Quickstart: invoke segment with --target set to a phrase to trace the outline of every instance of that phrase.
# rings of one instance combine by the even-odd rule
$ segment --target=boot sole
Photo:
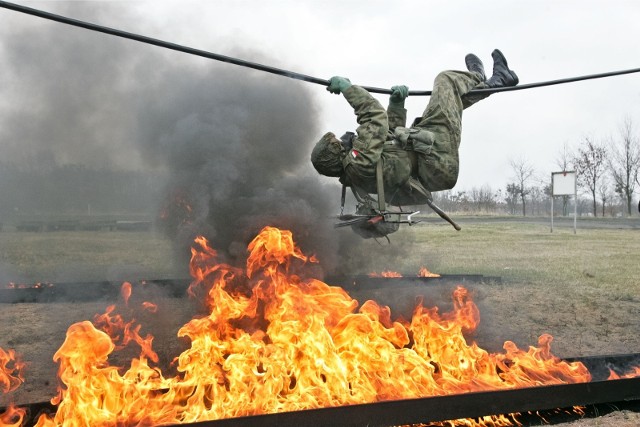
[[[485,79],[486,81],[486,75],[484,71],[484,66],[480,58],[473,54],[467,54],[465,57],[465,64],[469,72],[477,72],[481,74],[484,82]],[[479,64],[480,70],[476,71],[472,71],[470,66],[475,64]]]

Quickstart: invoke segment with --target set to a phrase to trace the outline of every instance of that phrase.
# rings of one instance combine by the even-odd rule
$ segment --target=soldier
[[[386,200],[393,205],[418,205],[426,203],[425,198],[431,198],[430,192],[454,188],[457,181],[459,169],[459,157],[458,152],[461,136],[461,122],[463,109],[488,96],[484,94],[468,94],[472,89],[497,88],[518,85],[518,76],[510,69],[503,54],[497,49],[492,52],[493,63],[493,74],[487,81],[482,62],[476,55],[470,54],[464,58],[468,71],[443,71],[435,79],[431,98],[422,116],[415,119],[411,127],[406,129],[406,110],[403,105],[408,93],[407,86],[393,86],[387,110],[363,88],[352,84],[348,79],[338,76],[330,78],[327,90],[335,94],[342,93],[354,110],[359,125],[356,134],[348,133],[340,139],[330,132],[325,134],[316,144],[311,154],[311,160],[316,170],[322,175],[339,178],[340,182],[362,194],[377,194],[376,167],[382,161],[382,180]]]

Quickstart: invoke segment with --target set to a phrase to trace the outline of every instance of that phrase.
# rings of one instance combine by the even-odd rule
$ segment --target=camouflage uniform
[[[422,116],[415,119],[410,129],[406,127],[406,109],[390,104],[387,111],[363,88],[355,85],[351,86],[342,93],[354,110],[358,121],[357,136],[353,142],[353,147],[343,160],[344,173],[339,180],[344,184],[360,188],[369,193],[377,193],[376,180],[376,163],[381,160],[383,165],[385,196],[390,203],[404,205],[424,203],[407,184],[410,178],[416,178],[428,191],[438,191],[453,188],[458,178],[459,164],[458,149],[460,145],[462,110],[486,96],[465,96],[471,89],[486,87],[483,77],[478,73],[458,71],[444,71],[436,77],[431,98]]]

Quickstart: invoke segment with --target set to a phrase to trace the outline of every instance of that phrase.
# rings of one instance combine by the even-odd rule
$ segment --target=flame
[[[121,287],[121,295],[125,303],[125,305],[128,305],[128,302],[130,297],[132,293],[132,287],[131,283],[127,282],[124,282]]]
[[[640,377],[640,366],[639,366],[631,368],[631,369],[627,372],[623,374],[619,374],[614,371],[610,368],[610,374],[608,378],[610,380],[616,379],[633,378]]]
[[[10,349],[5,351],[0,347],[0,389],[4,393],[8,393],[15,390],[24,382],[24,378],[22,374],[25,364],[16,354],[14,350]],[[16,407],[11,403],[5,411],[0,414],[0,427],[20,427],[26,414],[26,409]]]
[[[156,313],[158,310],[158,306],[152,302],[144,301],[142,304],[143,309],[144,309],[150,312],[151,313]]]
[[[439,274],[430,272],[427,268],[423,266],[423,267],[420,268],[418,275],[418,277],[432,277],[436,278],[437,277],[441,277],[441,275]]]
[[[401,273],[393,271],[383,271],[380,273],[373,272],[368,274],[369,277],[375,277],[396,278],[400,278],[404,276]],[[430,272],[426,267],[421,267],[418,273],[418,277],[441,277],[440,274]]]
[[[376,272],[369,273],[368,277],[376,277],[395,278],[399,278],[403,277],[401,273],[396,272],[392,271],[384,271],[380,273],[374,273]]]
[[[95,326],[108,336],[115,349],[118,350],[125,348],[130,343],[135,342],[140,348],[141,354],[141,358],[149,359],[154,362],[158,362],[158,357],[152,348],[153,336],[148,335],[143,338],[140,334],[141,325],[138,324],[133,320],[126,322],[122,316],[118,314],[113,314],[116,308],[115,305],[108,306],[104,314],[95,316],[94,321]],[[62,351],[62,346],[54,356],[54,361],[56,361],[57,356]],[[71,327],[67,333],[67,339],[69,339],[69,333]]]
[[[301,275],[305,264],[317,260],[304,254],[295,244],[289,231],[266,226],[249,245],[245,270],[218,262],[216,252],[203,237],[196,238],[190,265],[193,280],[188,294],[203,298],[208,311],[206,316],[192,319],[180,329],[178,335],[190,339],[190,346],[175,359],[178,375],[167,378],[156,365],[158,358],[152,347],[153,337],[140,335],[141,325],[126,320],[111,306],[94,320],[75,323],[68,329],[65,341],[53,357],[59,364],[60,389],[52,403],[59,406],[54,416],[41,415],[36,426],[93,426],[178,424],[240,416],[370,402],[539,385],[590,381],[590,374],[582,363],[568,363],[550,354],[551,336],[541,335],[537,345],[521,351],[512,341],[504,344],[505,353],[492,354],[467,341],[464,334],[475,329],[480,321],[479,312],[466,288],[459,287],[453,292],[453,311],[440,314],[437,308],[417,306],[410,322],[392,320],[390,309],[369,300],[360,305],[341,288]],[[128,368],[109,365],[109,355],[132,343],[140,348],[140,355],[132,360]],[[480,419],[480,424],[466,419],[454,425],[511,425],[507,416]]]
[[[25,364],[12,348],[6,351],[0,348],[0,389],[4,394],[14,390],[20,386],[24,381],[22,374]]]
[[[9,282],[9,283],[2,285],[0,285],[0,289],[36,289],[52,287],[55,286],[51,283],[46,282],[44,283],[40,283],[40,282],[33,284],[28,284]]]
[[[19,408],[12,404],[10,404],[6,411],[0,414],[0,427],[21,427],[27,411],[23,408]]]

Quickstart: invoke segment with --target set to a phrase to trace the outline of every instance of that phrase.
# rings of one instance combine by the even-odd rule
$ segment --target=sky
[[[348,77],[353,83],[384,88],[403,83],[413,90],[430,90],[436,73],[445,69],[464,69],[464,56],[470,52],[478,54],[490,75],[492,50],[500,47],[523,84],[640,67],[640,32],[640,4],[636,1],[520,1],[506,0],[433,2],[429,1],[267,1],[229,0],[225,1],[19,1],[15,3],[199,49],[326,79],[336,75]],[[0,124],[19,109],[31,111],[30,127],[46,126],[49,134],[54,123],[85,134],[102,125],[110,130],[89,142],[97,151],[88,150],[86,140],[73,147],[49,141],[48,151],[60,162],[104,161],[116,166],[134,168],[153,157],[148,151],[127,147],[122,141],[132,138],[126,129],[138,118],[119,114],[119,106],[100,107],[102,93],[82,100],[82,83],[108,90],[125,91],[152,72],[143,63],[146,54],[171,62],[243,76],[256,76],[257,71],[162,49],[49,21],[0,8],[0,61],[11,71],[0,77]],[[640,74],[628,75],[492,95],[464,112],[460,174],[456,190],[485,185],[502,189],[514,174],[509,161],[526,158],[543,180],[559,168],[557,159],[565,144],[574,148],[586,137],[604,142],[616,135],[624,117],[631,117],[640,133]],[[301,142],[309,154],[314,143],[326,130],[340,134],[356,127],[355,116],[343,97],[330,94],[320,85],[265,74],[255,78],[279,79],[309,94],[308,113],[316,118],[315,126],[292,121],[285,126],[305,126],[305,137]],[[92,60],[77,91],[63,90],[50,99],[75,98],[83,112],[95,112],[80,124],[70,118],[40,123],[42,116],[55,116],[57,108],[38,103],[25,69],[44,69],[54,83],[83,64],[88,56]],[[91,74],[111,67],[132,77],[131,81],[119,80],[115,89],[109,80],[91,81]],[[58,57],[54,51],[66,38],[84,41],[77,45],[76,57]],[[407,99],[409,118],[422,114],[428,98],[418,96]],[[28,48],[8,55],[7,39],[28,38]],[[15,156],[17,142],[5,136],[0,153],[3,159]],[[300,173],[313,172],[310,164],[302,164]],[[387,95],[375,95],[386,106]],[[172,99],[159,99],[154,102],[171,103]],[[49,56],[43,59],[43,45]]]

